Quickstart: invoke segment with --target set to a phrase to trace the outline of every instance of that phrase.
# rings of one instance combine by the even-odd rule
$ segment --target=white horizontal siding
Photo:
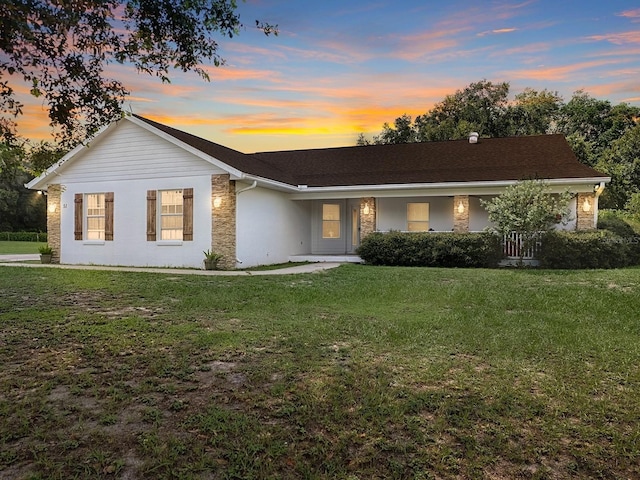
[[[146,179],[209,175],[225,172],[206,161],[161,138],[131,122],[120,121],[115,129],[96,141],[91,143],[68,165],[63,165],[57,172],[63,177],[59,180],[66,183]]]

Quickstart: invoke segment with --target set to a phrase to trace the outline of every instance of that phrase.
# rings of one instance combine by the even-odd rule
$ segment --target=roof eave
[[[427,191],[440,192],[444,195],[449,195],[453,192],[461,194],[465,191],[484,189],[488,191],[501,189],[516,184],[519,180],[502,180],[500,181],[443,182],[432,183],[389,184],[369,185],[354,185],[319,187],[311,187],[304,185],[300,185],[295,189],[296,193],[291,198],[295,200],[307,199],[311,197],[319,198],[323,195],[332,195],[341,194],[346,195],[365,192],[369,195],[377,193],[381,194],[402,191],[408,192]],[[567,186],[586,185],[597,185],[611,182],[611,177],[583,177],[579,178],[561,178],[544,180],[549,186],[558,188]]]

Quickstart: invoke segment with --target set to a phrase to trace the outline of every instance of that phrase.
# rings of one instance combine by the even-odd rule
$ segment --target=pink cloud
[[[481,36],[480,37],[492,34],[498,34],[511,33],[518,30],[519,29],[513,28],[503,28],[499,29],[496,29],[478,33],[477,36]]]
[[[516,70],[507,72],[507,77],[518,78],[526,78],[538,80],[555,80],[560,81],[569,79],[574,74],[581,71],[608,65],[619,63],[617,60],[597,60],[599,61],[582,62],[564,66],[546,67],[541,67],[534,69]]]
[[[592,40],[599,41],[607,41],[616,45],[631,44],[640,43],[640,31],[630,31],[628,32],[616,33],[601,35],[595,35],[587,38]]]
[[[640,8],[636,9],[635,9],[624,11],[618,14],[618,16],[625,17],[630,19],[634,22],[636,22],[640,21]]]

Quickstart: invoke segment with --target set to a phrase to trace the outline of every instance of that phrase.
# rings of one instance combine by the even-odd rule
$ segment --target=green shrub
[[[0,232],[0,241],[13,241],[36,242],[48,242],[48,237],[47,233],[39,232]]]
[[[622,218],[616,216],[610,215],[603,215],[599,217],[598,222],[597,228],[600,230],[607,230],[612,232],[619,236],[624,237],[632,237],[636,235],[636,233],[632,226],[626,221]]]
[[[495,267],[502,256],[502,249],[499,237],[488,233],[418,233],[394,232],[384,233],[376,232],[365,237],[357,252],[360,257],[368,264],[377,265],[442,267]]]
[[[623,237],[606,230],[584,232],[574,231],[557,231],[546,234],[542,241],[541,247],[537,256],[540,261],[540,266],[544,268],[570,269],[615,268],[638,264],[638,244],[634,244],[636,237]]]

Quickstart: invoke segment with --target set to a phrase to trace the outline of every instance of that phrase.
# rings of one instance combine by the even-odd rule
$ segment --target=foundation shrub
[[[376,265],[402,266],[443,267],[459,267],[464,268],[477,267],[496,267],[502,255],[501,243],[498,236],[487,233],[418,233],[396,232],[383,233],[377,232],[367,236],[363,241],[357,252],[367,264]]]
[[[637,237],[624,237],[607,230],[580,232],[559,231],[546,234],[542,242],[538,257],[541,267],[545,268],[566,269],[618,268],[638,264],[640,246],[635,242]]]

